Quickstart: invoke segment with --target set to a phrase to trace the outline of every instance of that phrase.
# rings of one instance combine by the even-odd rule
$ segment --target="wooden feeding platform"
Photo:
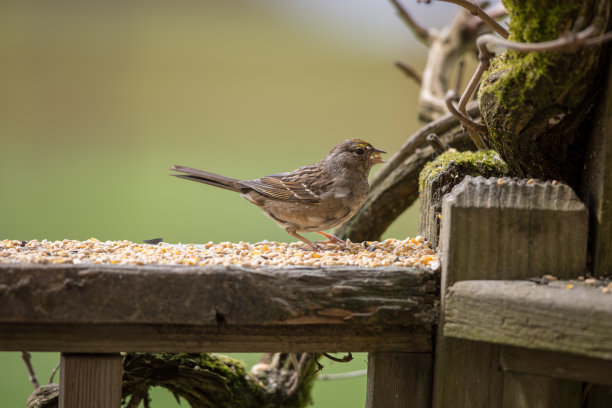
[[[80,388],[62,374],[60,393],[75,389],[89,396],[60,399],[60,406],[74,406],[65,401],[90,401],[104,391],[94,391],[90,382],[110,381],[120,375],[119,351],[176,352],[307,352],[364,351],[425,357],[426,365],[431,366],[432,328],[438,319],[439,297],[439,264],[433,251],[422,238],[335,246],[331,244],[321,253],[313,252],[300,243],[290,244],[267,242],[257,244],[229,243],[199,245],[137,244],[128,242],[72,241],[1,241],[0,249],[0,350],[61,351],[63,373],[72,377],[99,368],[99,378],[80,379],[86,383]],[[116,406],[116,397],[109,406]]]
[[[1,258],[6,260],[25,259],[44,263],[0,263],[0,348],[7,350],[55,350],[69,352],[163,351],[170,352],[203,351],[390,351],[427,351],[431,349],[431,325],[437,321],[438,275],[430,265],[436,266],[436,257],[421,238],[403,241],[389,240],[384,243],[350,244],[341,250],[333,247],[322,253],[312,252],[300,244],[261,243],[256,245],[223,243],[218,245],[142,245],[125,242],[71,241],[21,243],[17,241],[4,241],[5,254],[12,249],[17,255]],[[372,262],[390,266],[364,267]]]

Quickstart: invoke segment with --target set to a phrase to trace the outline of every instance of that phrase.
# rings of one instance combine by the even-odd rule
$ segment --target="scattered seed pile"
[[[60,241],[34,240],[28,241],[6,240],[0,241],[0,263],[48,263],[61,264],[65,263],[80,264],[86,263],[123,264],[159,264],[200,266],[209,265],[237,265],[251,267],[267,265],[284,266],[288,265],[323,266],[337,266],[342,265],[375,267],[380,266],[396,266],[403,267],[414,266],[438,268],[439,263],[436,255],[423,238],[417,237],[403,240],[389,239],[381,242],[371,241],[356,243],[347,240],[346,244],[322,244],[324,251],[314,252],[302,242],[286,243],[265,241],[253,244],[243,242],[235,243],[228,242],[200,244],[139,244],[128,241],[110,241],[102,242],[94,238],[84,241],[66,240]]]
[[[530,279],[539,284],[547,285],[551,286],[564,288],[567,290],[572,290],[576,288],[590,287],[599,288],[604,293],[612,294],[612,277],[602,277],[598,278],[579,276],[575,279],[571,280],[558,280],[557,277],[550,275],[545,275],[540,278]]]

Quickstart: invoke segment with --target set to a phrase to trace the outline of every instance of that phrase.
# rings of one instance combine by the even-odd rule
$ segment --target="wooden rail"
[[[82,352],[152,351],[180,352],[193,351],[237,351],[250,352],[273,351],[387,351],[420,352],[431,350],[431,325],[437,321],[438,275],[429,269],[384,267],[380,268],[340,267],[319,268],[305,267],[265,268],[158,266],[72,265],[9,265],[0,265],[0,350],[16,350]]]
[[[603,293],[601,289],[562,281],[558,281],[545,285],[522,281],[484,281],[460,281],[449,288],[446,301],[445,323],[443,329],[444,335],[464,339],[535,349],[570,353],[574,355],[598,358],[612,361],[612,294]]]

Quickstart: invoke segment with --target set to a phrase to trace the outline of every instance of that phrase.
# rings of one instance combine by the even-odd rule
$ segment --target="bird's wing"
[[[290,173],[285,173],[272,175],[253,180],[242,181],[242,184],[247,186],[265,195],[278,200],[307,202],[312,203],[319,202],[321,193],[328,187],[331,182],[326,182],[322,176],[321,170],[318,166],[310,165],[296,170]]]

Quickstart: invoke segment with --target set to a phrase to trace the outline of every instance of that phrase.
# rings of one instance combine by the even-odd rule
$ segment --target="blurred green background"
[[[363,138],[392,154],[419,125],[416,119],[417,86],[392,66],[398,57],[421,69],[427,51],[403,25],[388,2],[380,0],[246,1],[153,2],[1,1],[0,10],[0,239],[38,240],[87,239],[140,241],[161,236],[168,242],[291,240],[287,235],[254,206],[230,192],[167,177],[173,163],[200,168],[238,178],[253,178],[294,168],[320,160],[340,139]],[[19,353],[0,353],[0,392],[3,406],[22,406],[32,390]],[[363,407],[366,381],[362,378],[316,384],[313,397],[315,407]],[[427,6],[405,3],[426,26],[449,20],[455,10],[450,4]],[[411,208],[383,237],[403,237],[416,235],[416,211]],[[58,353],[34,353],[34,365],[43,383],[59,359]],[[365,368],[366,354],[359,354],[350,366],[326,362],[326,373]],[[161,389],[153,395],[153,407],[177,407],[171,395]],[[238,355],[251,365],[259,355]]]

